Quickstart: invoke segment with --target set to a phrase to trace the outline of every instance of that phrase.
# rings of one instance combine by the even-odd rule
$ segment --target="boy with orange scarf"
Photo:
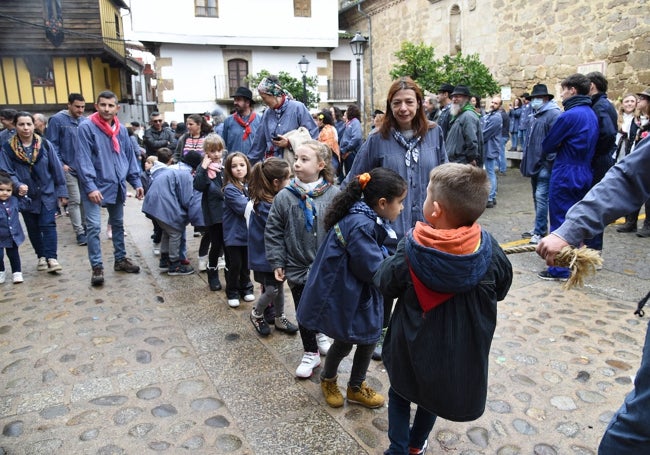
[[[399,244],[395,255],[385,260],[373,280],[385,296],[398,299],[384,342],[382,358],[390,379],[388,418],[390,447],[384,454],[419,454],[425,451],[429,434],[438,416],[453,421],[472,421],[483,415],[486,401],[489,351],[496,324],[497,301],[504,299],[512,282],[512,267],[496,240],[476,222],[486,207],[490,186],[486,173],[483,169],[467,164],[450,163],[440,165],[431,171],[423,212],[426,222],[418,222]],[[413,426],[409,428],[411,403],[418,405]]]

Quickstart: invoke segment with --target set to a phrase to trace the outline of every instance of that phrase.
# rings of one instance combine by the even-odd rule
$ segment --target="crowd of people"
[[[252,303],[249,319],[258,336],[270,336],[271,327],[290,336],[299,333],[304,353],[294,375],[308,379],[325,358],[319,381],[327,405],[340,408],[346,401],[376,409],[387,401],[365,381],[371,359],[383,360],[390,379],[388,411],[390,445],[385,454],[420,454],[426,450],[428,436],[438,416],[455,421],[473,421],[483,413],[486,404],[488,355],[496,324],[496,306],[506,295],[512,281],[512,267],[494,238],[477,223],[483,211],[497,206],[498,175],[506,172],[506,149],[523,151],[520,173],[531,178],[536,225],[522,235],[541,246],[549,267],[538,275],[549,280],[566,280],[569,270],[553,266],[556,245],[542,239],[549,231],[562,232],[573,206],[603,179],[615,162],[642,149],[648,130],[650,90],[623,98],[620,117],[607,98],[607,81],[601,73],[574,74],[561,81],[562,111],[543,83],[513,101],[507,113],[499,96],[492,97],[487,112],[467,85],[441,84],[437,96],[425,94],[409,76],[392,82],[383,109],[374,109],[372,127],[364,141],[360,108],[352,103],[343,113],[337,106],[312,113],[288,93],[275,76],[264,77],[256,88],[266,109],[256,113],[252,90],[240,86],[233,95],[233,112],[219,124],[219,135],[203,114],[190,114],[183,122],[168,126],[159,112],[151,113],[148,128],[120,124],[118,96],[108,90],[97,94],[94,113],[85,118],[85,99],[78,93],[69,94],[68,106],[45,123],[39,116],[7,109],[0,111],[0,201],[7,216],[0,218],[0,282],[5,282],[4,250],[9,258],[14,283],[24,282],[18,250],[25,237],[17,215],[20,211],[40,270],[55,274],[64,270],[57,257],[56,216],[60,206],[65,204],[78,245],[87,247],[93,287],[104,285],[104,265],[100,243],[102,209],[106,210],[116,272],[139,273],[140,267],[127,256],[123,218],[128,182],[152,225],[152,253],[159,256],[159,270],[172,277],[195,274],[187,251],[186,230],[190,224],[199,237],[198,272],[206,272],[210,291],[223,290],[218,271],[223,261],[227,305],[236,309],[242,301]],[[345,398],[337,385],[339,365],[356,346]],[[639,197],[619,232],[636,232]],[[292,322],[285,312],[285,281],[291,292],[298,321]],[[584,242],[601,251],[602,232],[592,229]],[[414,422],[410,424],[410,403],[418,405]],[[639,236],[650,236],[650,224],[644,224]],[[250,274],[261,290],[256,298]]]

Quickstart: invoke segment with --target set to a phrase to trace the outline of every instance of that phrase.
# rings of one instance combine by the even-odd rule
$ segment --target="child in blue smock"
[[[18,198],[13,195],[13,183],[11,177],[6,173],[0,170],[0,204],[3,208],[0,211],[0,284],[5,282],[6,276],[4,261],[4,254],[5,250],[9,259],[12,271],[13,284],[23,283],[23,278],[18,247],[24,242],[25,238],[21,225],[19,217],[19,211],[22,206],[28,204],[29,200],[26,196]]]
[[[345,189],[335,197],[325,217],[324,223],[328,233],[317,254],[309,273],[297,312],[299,324],[311,330],[321,332],[333,338],[334,342],[327,353],[324,367],[321,373],[321,388],[327,403],[332,407],[342,407],[345,401],[337,385],[337,374],[340,363],[351,351],[353,345],[357,344],[347,389],[347,401],[371,408],[383,406],[385,401],[383,396],[377,393],[365,383],[367,370],[376,344],[380,337],[383,319],[383,296],[373,282],[373,277],[388,253],[383,244],[388,237],[397,238],[395,233],[387,222],[395,220],[402,210],[407,191],[407,184],[399,174],[387,168],[375,168],[369,173],[365,173],[351,180]]]

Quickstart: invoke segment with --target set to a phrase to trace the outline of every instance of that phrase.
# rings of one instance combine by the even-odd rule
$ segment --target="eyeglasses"
[[[163,120],[153,120],[152,123],[163,123]]]

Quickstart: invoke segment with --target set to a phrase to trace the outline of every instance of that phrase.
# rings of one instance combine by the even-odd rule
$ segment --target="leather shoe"
[[[635,222],[626,222],[620,226],[616,228],[616,231],[622,233],[636,232],[637,230],[637,223]]]

